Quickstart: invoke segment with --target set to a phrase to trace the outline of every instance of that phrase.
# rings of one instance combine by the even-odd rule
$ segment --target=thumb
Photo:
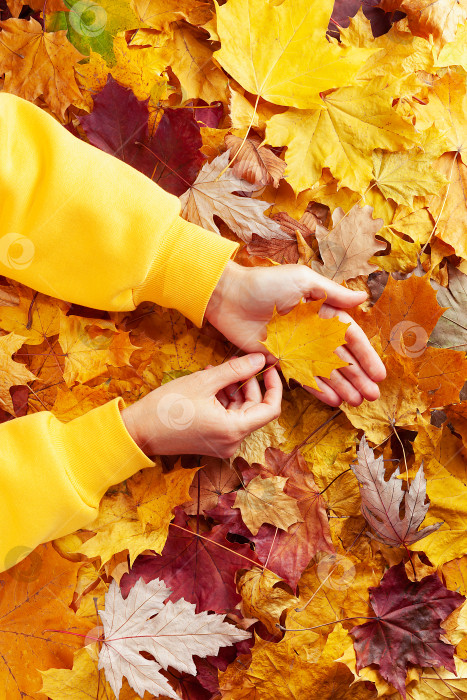
[[[205,370],[208,392],[216,393],[229,385],[239,381],[247,380],[256,374],[265,365],[265,356],[261,353],[251,353],[244,356],[234,358],[218,366]]]

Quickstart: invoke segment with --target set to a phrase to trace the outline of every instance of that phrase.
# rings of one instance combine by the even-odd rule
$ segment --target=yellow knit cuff
[[[85,414],[66,423],[61,424],[54,447],[63,454],[63,464],[67,466],[67,474],[74,487],[84,502],[91,507],[97,507],[102,497],[109,487],[130,477],[142,468],[154,466],[154,461],[147,457],[134,441],[127,429],[121,416],[120,409],[126,408],[122,396],[116,398],[91,410]]]
[[[198,327],[202,326],[205,310],[211,296],[227,263],[236,253],[240,244],[185,220],[179,216],[165,234],[158,250],[156,258],[152,263],[143,283],[133,290],[133,298],[136,307],[141,301],[152,301],[164,307],[177,309]]]

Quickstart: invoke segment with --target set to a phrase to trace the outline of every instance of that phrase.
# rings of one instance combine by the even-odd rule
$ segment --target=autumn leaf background
[[[320,0],[51,0],[45,2],[10,0],[0,6],[0,74],[3,89],[37,104],[77,137],[122,160],[180,198],[184,218],[242,244],[235,260],[244,266],[306,265],[341,284],[368,292],[368,301],[352,312],[388,369],[378,401],[332,409],[306,392],[299,383],[342,364],[332,347],[316,348],[308,325],[308,376],[290,349],[302,313],[274,319],[267,342],[283,359],[284,394],[281,417],[249,436],[231,461],[194,455],[155,458],[155,465],[108,489],[91,526],[29,551],[18,546],[0,577],[0,697],[52,700],[116,697],[127,700],[159,696],[198,700],[335,699],[339,700],[467,698],[467,362],[467,5],[466,0]],[[237,350],[207,323],[200,330],[175,311],[145,302],[132,312],[102,312],[48,297],[5,277],[0,279],[0,421],[46,410],[66,422],[119,395],[128,405],[173,378],[225,361]],[[232,629],[223,642],[181,646],[184,663],[129,644],[121,647],[160,680],[137,691],[122,666],[109,673],[110,648],[102,622],[113,610],[124,618],[134,590],[147,590],[164,591],[156,613],[170,619],[171,611],[184,610],[188,637],[201,618]],[[307,310],[322,335],[317,302]]]

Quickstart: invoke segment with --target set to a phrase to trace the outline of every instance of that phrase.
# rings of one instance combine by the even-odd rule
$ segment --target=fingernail
[[[263,365],[265,357],[262,353],[255,353],[248,355],[248,359],[251,365],[256,368]]]

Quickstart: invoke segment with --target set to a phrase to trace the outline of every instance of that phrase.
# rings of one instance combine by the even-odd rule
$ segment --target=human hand
[[[342,322],[351,324],[346,333],[346,344],[335,351],[340,358],[350,363],[349,366],[333,371],[330,378],[316,378],[320,391],[304,386],[308,391],[330,406],[338,406],[343,400],[357,407],[364,399],[376,400],[380,395],[377,383],[385,378],[386,372],[381,360],[361,328],[345,311],[363,302],[367,295],[363,292],[349,290],[303,265],[286,264],[272,267],[244,267],[229,260],[207,306],[205,318],[239,348],[248,352],[265,351],[264,346],[258,341],[267,339],[266,327],[272,316],[275,306],[280,314],[287,314],[303,299],[315,299],[327,297],[318,314],[326,319],[336,315]],[[277,361],[273,355],[266,353],[266,360],[271,363]]]
[[[236,357],[216,367],[210,367],[173,380],[157,388],[141,399],[121,411],[123,421],[132,438],[146,455],[187,454],[199,454],[227,458],[232,456],[247,435],[278,417],[281,409],[282,385],[278,372],[273,366],[263,373],[266,391],[263,398],[256,375],[266,363],[264,354],[254,353],[240,357]]]

